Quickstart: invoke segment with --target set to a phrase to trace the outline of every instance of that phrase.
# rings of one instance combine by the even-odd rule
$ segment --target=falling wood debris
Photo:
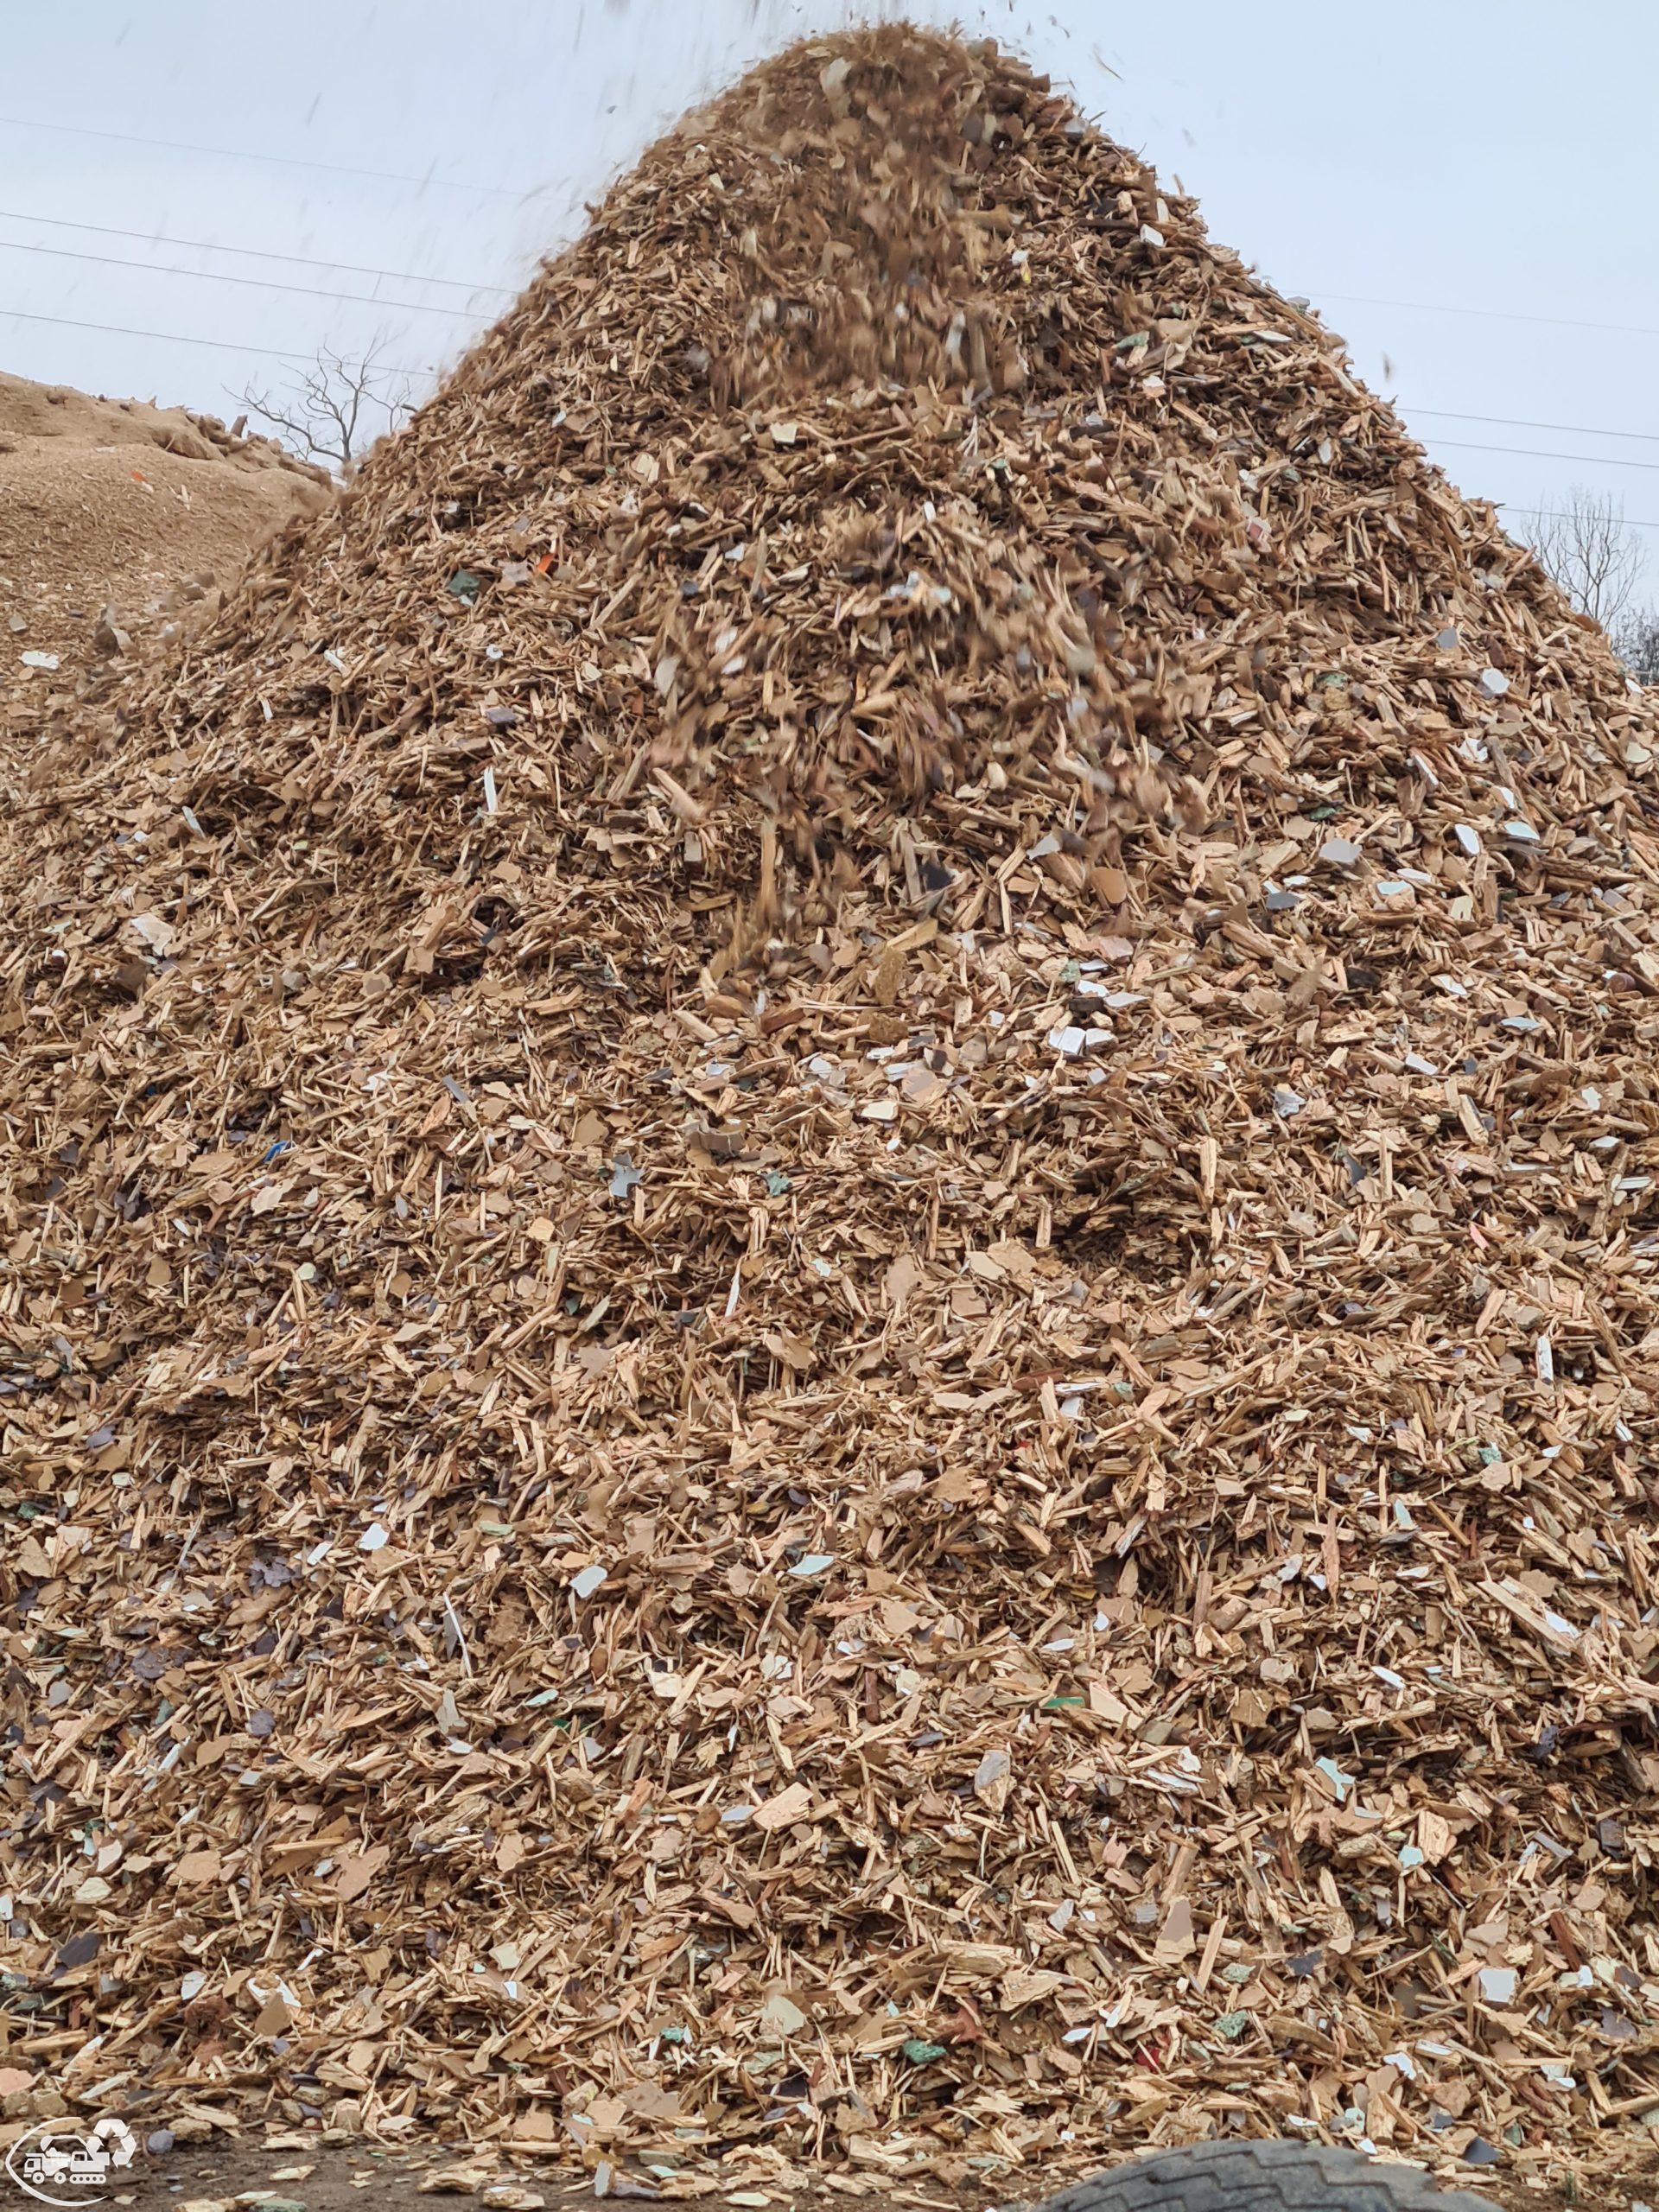
[[[5,1539],[4,2008],[8,2092],[135,2113],[245,2114],[689,2171],[736,2145],[875,2179],[954,2177],[1219,2131],[1363,2139],[1430,2163],[1595,2165],[1659,2112],[1659,1939],[1652,1922],[1659,973],[1655,727],[1597,633],[1354,379],[1338,340],[1205,238],[1192,207],[995,49],[892,29],[793,48],[659,143],[334,510],[293,527],[118,704],[25,751],[5,808],[0,1390]]]

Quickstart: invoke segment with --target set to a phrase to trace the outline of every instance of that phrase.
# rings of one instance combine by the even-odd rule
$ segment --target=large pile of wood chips
[[[1656,729],[1601,640],[1349,374],[1339,340],[1206,240],[1193,208],[995,50],[891,29],[792,49],[658,145],[353,490],[265,554],[206,632],[10,797],[0,1178],[8,2061],[90,2106],[432,2130],[670,2168],[749,2144],[880,2179],[1223,2130],[1362,2136],[1428,2161],[1594,2161],[1659,2107],[1653,1392],[1659,1387]]]

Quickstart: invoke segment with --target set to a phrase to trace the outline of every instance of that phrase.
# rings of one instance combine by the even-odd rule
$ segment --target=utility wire
[[[1659,472],[1659,461],[1647,461],[1621,456],[1591,455],[1549,450],[1498,446],[1459,440],[1440,439],[1436,442],[1439,446],[1453,449],[1510,454],[1517,457],[1546,458],[1587,465],[1639,469]]]
[[[1530,515],[1534,518],[1566,522],[1574,521],[1575,518],[1568,512],[1529,506],[1508,507],[1509,512]],[[1618,518],[1620,525],[1637,529],[1659,531],[1659,521],[1621,517]]]
[[[1549,317],[1522,312],[1444,302],[1428,302],[1319,291],[1313,296],[1316,306],[1325,301],[1384,307],[1422,312],[1454,315],[1542,325],[1547,327],[1659,338],[1659,327],[1633,326],[1576,318]]]
[[[469,310],[436,304],[416,303],[337,291],[309,285],[222,272],[198,270],[69,249],[0,239],[0,250],[28,252],[121,268],[147,273],[165,275],[295,294],[404,312],[441,315],[476,322],[480,317]]]
[[[1508,427],[1518,427],[1560,433],[1659,444],[1659,433],[1638,433],[1596,426],[1572,425],[1522,418],[1509,418],[1416,407],[1405,401],[1396,403],[1410,417],[1421,416]]]
[[[2,125],[210,156],[217,158],[249,160],[264,163],[412,185],[422,190],[433,187],[523,201],[547,188],[540,186],[524,193],[512,188],[392,172],[298,157],[269,154],[245,148],[230,149],[150,137],[130,133],[0,115]]]
[[[22,320],[188,344],[195,344],[292,361],[304,358],[300,353],[188,336],[182,334],[158,333],[0,308],[0,313]],[[1445,448],[1531,458],[1547,458],[1583,464],[1659,471],[1659,462],[1615,456],[1599,456],[1442,439],[1436,442]],[[331,293],[313,288],[271,284],[269,289],[305,291],[312,296],[342,300],[365,298],[365,303],[398,309],[409,303],[369,300],[365,296]],[[429,370],[390,367],[387,372],[417,378],[432,372]],[[264,280],[210,276],[209,280],[260,284]],[[461,316],[470,321],[461,309],[431,309],[427,311]],[[198,272],[157,270],[155,273],[176,273],[188,276]],[[141,269],[144,264],[121,263],[117,264]],[[105,260],[108,257],[72,257]],[[48,251],[52,249],[26,249]]]
[[[247,148],[229,149],[29,118],[0,116],[0,124],[210,156],[216,158],[246,160],[325,173],[358,176],[410,185],[423,190],[431,187],[511,199],[523,202],[549,188],[542,186],[522,192],[513,188],[402,173],[265,153]],[[1659,326],[1635,326],[1568,317],[1547,317],[1524,312],[1446,302],[1428,302],[1317,290],[1318,300],[1532,323],[1547,327],[1659,337]]]
[[[291,366],[299,365],[303,356],[268,347],[81,321],[0,308],[0,315],[15,320],[200,346],[280,360]],[[1569,520],[1573,518],[1559,511],[1499,503],[1508,512],[1529,515],[1537,519]],[[1632,528],[1659,532],[1659,519],[1621,517],[1619,521]],[[435,373],[433,370],[391,369],[388,372],[413,378]],[[1479,448],[1496,451],[1517,450],[1510,448]]]
[[[258,249],[0,208],[0,219],[120,238],[150,245],[270,261],[409,283],[443,287],[510,299],[518,296],[511,287],[301,255],[272,249]],[[269,288],[421,312],[433,311],[406,302],[390,302],[267,280],[240,279],[207,270],[188,270],[0,239],[0,247],[104,262],[111,265],[245,283],[260,283]],[[1593,425],[1565,424],[1546,420],[1494,416],[1484,413],[1416,407],[1404,401],[1398,403],[1409,416],[1659,444],[1659,433],[1643,433]]]
[[[0,314],[10,319],[259,356],[295,365],[305,359],[301,352],[134,327],[1,308]],[[464,310],[414,307],[412,303],[385,301],[313,288],[207,272],[172,270],[101,256],[71,254],[67,257],[142,270],[149,265],[155,273],[206,276],[210,281],[227,282],[403,310],[442,314],[472,321]],[[1659,461],[1440,439],[1436,443],[1449,448],[1596,465],[1659,471]],[[1512,419],[1453,414],[1447,410],[1417,410],[1418,414],[1448,419],[1508,424]],[[1584,426],[1537,425],[1541,428],[1558,427],[1578,434],[1640,439],[1646,434],[1594,430]],[[388,373],[419,379],[435,372],[432,369],[388,366]],[[1546,518],[1562,519],[1553,510],[1517,509]],[[1630,519],[1631,527],[1659,530],[1659,523]],[[56,249],[13,246],[11,250],[56,253]],[[1531,423],[1515,421],[1514,427],[1535,427]],[[11,243],[0,240],[0,250]]]
[[[328,260],[276,251],[233,245],[16,211],[0,210],[0,219],[130,239],[154,245],[292,264],[306,267],[476,292],[493,292],[505,297],[517,296],[509,287],[493,284],[470,284],[465,280]]]
[[[276,349],[257,345],[119,326],[25,311],[0,306],[0,316],[32,322],[199,346],[272,359],[294,365],[302,365],[308,358],[301,349]],[[417,369],[376,364],[389,374],[419,379],[436,372],[431,366]]]

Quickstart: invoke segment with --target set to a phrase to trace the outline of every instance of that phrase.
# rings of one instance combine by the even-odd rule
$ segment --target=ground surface
[[[356,2212],[369,2195],[381,2206],[486,2204],[493,2212],[536,2212],[528,2197],[516,2203],[483,2193],[499,2184],[539,2195],[548,2211],[597,2200],[596,2173],[427,2153],[401,2153],[361,2144],[299,2148],[299,2137],[276,2138],[277,2147],[182,2145],[164,2158],[146,2161],[139,2175],[101,2201],[122,2205],[124,2212],[161,2212],[165,2206],[251,2204],[254,2191],[316,2212]],[[842,2212],[859,2204],[922,2208],[920,2212],[988,2212],[992,2206],[1031,2204],[1043,2184],[1008,2176],[988,2185],[950,2185],[926,2177],[894,2183],[833,2177],[810,2182],[774,2179],[751,2164],[696,2201],[745,2208],[745,2212]],[[1649,2164],[1645,2175],[1632,2169],[1580,2192],[1569,2177],[1539,2183],[1469,2173],[1460,2184],[1488,2195],[1503,2212],[1628,2211],[1652,2199],[1659,2180]],[[622,2165],[607,2177],[607,2195],[620,2201],[649,2201],[660,2184],[645,2172]],[[457,2186],[435,2190],[434,2176],[453,2174]],[[681,2184],[658,2201],[683,2201]]]

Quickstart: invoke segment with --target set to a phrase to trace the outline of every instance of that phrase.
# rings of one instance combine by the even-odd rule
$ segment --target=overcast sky
[[[1519,509],[1557,506],[1576,482],[1620,498],[1649,552],[1645,591],[1659,598],[1659,267],[1654,120],[1659,10],[1634,0],[1395,0],[1387,10],[1312,0],[1197,0],[1128,10],[1087,0],[856,10],[817,0],[531,0],[510,10],[428,0],[291,0],[277,11],[182,0],[67,0],[50,8],[0,0],[0,367],[37,378],[228,413],[248,382],[276,384],[322,342],[350,351],[381,336],[388,359],[423,373],[442,367],[582,219],[582,207],[672,117],[789,37],[863,15],[906,14],[992,31],[1071,87],[1103,126],[1199,195],[1211,229],[1286,292],[1311,297],[1459,483]]]

